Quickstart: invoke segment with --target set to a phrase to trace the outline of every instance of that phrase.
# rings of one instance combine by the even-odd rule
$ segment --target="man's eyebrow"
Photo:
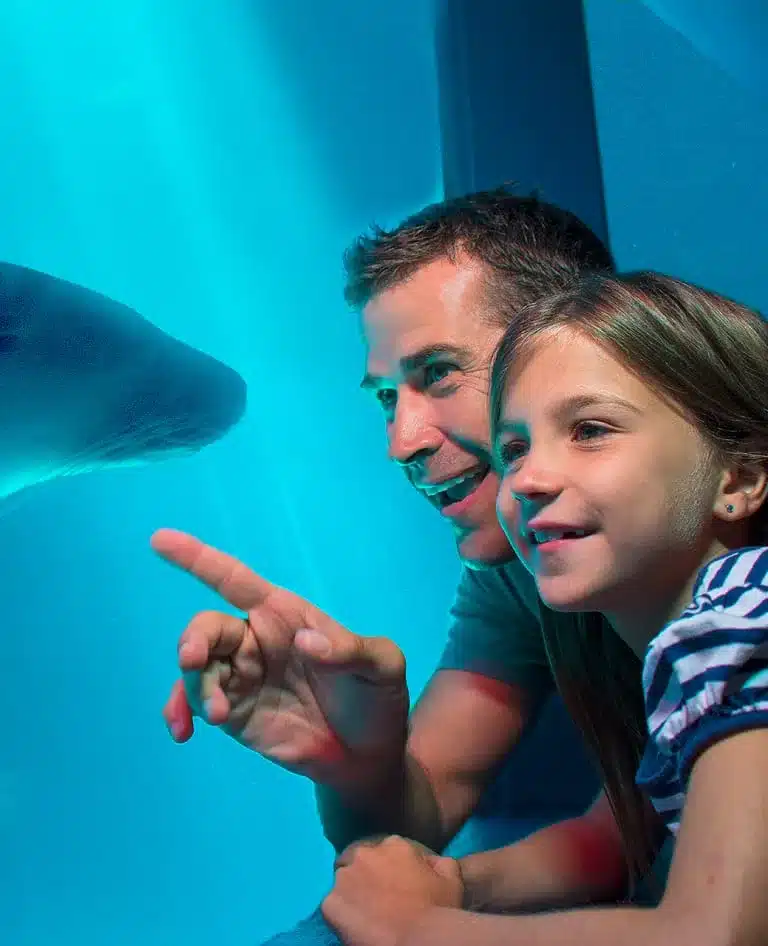
[[[469,349],[459,345],[450,345],[442,344],[426,346],[419,350],[400,359],[400,370],[405,375],[412,374],[441,358],[451,358],[461,363],[465,363],[471,360],[472,355]],[[361,389],[374,389],[380,387],[382,378],[367,372],[361,382]]]
[[[565,398],[554,405],[550,413],[557,419],[561,420],[581,410],[596,407],[619,407],[638,415],[642,413],[641,409],[630,401],[614,394],[584,393]],[[519,431],[525,425],[519,420],[502,418],[495,427],[497,436],[504,433]]]

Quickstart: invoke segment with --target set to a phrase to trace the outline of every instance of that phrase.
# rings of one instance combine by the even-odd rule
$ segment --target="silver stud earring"
[[[726,505],[726,509],[727,513],[731,514],[733,513],[735,509],[734,505],[730,503]]]

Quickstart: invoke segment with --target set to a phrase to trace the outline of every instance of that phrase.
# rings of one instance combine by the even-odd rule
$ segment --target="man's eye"
[[[454,369],[452,365],[440,363],[434,363],[425,367],[424,372],[424,383],[427,387],[435,384],[445,379]]]
[[[393,389],[379,389],[376,394],[377,399],[384,410],[393,410],[396,404],[396,391]]]

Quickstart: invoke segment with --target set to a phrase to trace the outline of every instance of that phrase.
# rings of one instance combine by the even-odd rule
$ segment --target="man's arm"
[[[473,811],[483,791],[510,750],[517,744],[531,713],[523,689],[471,672],[440,669],[432,678],[412,714],[408,741],[401,756],[385,761],[382,769],[373,766],[356,784],[345,786],[316,786],[318,804],[326,835],[338,852],[360,838],[384,834],[400,834],[440,852]]]
[[[401,834],[440,852],[474,809],[484,789],[509,751],[517,744],[524,729],[552,689],[552,679],[542,634],[535,583],[522,564],[515,560],[501,567],[483,570],[463,569],[454,600],[447,644],[438,667],[411,715],[406,747],[397,746],[397,755],[371,766],[352,784],[318,787],[317,796],[326,835],[339,851],[360,838],[378,834]]]

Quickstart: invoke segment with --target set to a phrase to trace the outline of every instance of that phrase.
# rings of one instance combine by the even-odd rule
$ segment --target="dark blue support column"
[[[582,0],[438,0],[436,33],[445,191],[448,197],[516,180],[525,191],[539,189],[543,198],[577,213],[602,239],[607,239],[600,158],[596,130]]]

